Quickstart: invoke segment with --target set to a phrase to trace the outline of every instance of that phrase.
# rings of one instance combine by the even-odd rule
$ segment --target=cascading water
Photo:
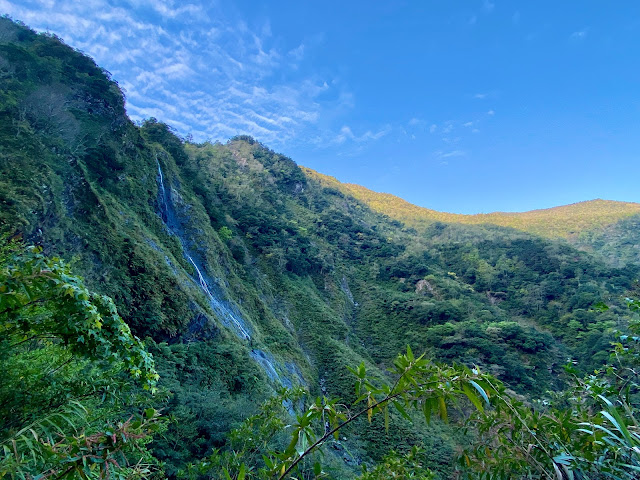
[[[251,357],[259,364],[262,366],[270,380],[277,382],[284,386],[289,388],[292,387],[292,382],[287,378],[282,378],[278,373],[274,366],[275,360],[270,355],[263,351],[258,349],[255,349],[250,352]]]
[[[161,204],[161,217],[166,225],[167,221],[167,197],[166,190],[164,184],[164,179],[163,174],[158,160],[156,156],[156,161],[158,169],[159,186],[161,199],[162,199]]]
[[[279,374],[274,365],[277,364],[282,365],[273,358],[273,356],[268,353],[258,349],[253,349],[250,353],[251,357],[261,366],[271,381],[279,383],[282,386],[288,388],[293,388],[293,381],[285,374]],[[291,415],[295,415],[295,411],[293,403],[288,400],[283,402],[283,404]],[[299,405],[300,410],[304,405]]]
[[[212,294],[207,283],[207,282],[198,266],[190,255],[186,254],[187,259],[189,260],[194,267],[197,273],[200,286],[208,297],[211,305],[215,312],[225,320],[230,320],[240,336],[246,340],[251,340],[251,337],[243,323],[234,313]]]
[[[229,305],[215,289],[215,283],[208,277],[203,264],[196,254],[190,249],[190,243],[187,238],[181,221],[174,208],[170,191],[165,186],[164,177],[160,163],[156,157],[158,172],[160,215],[169,233],[178,238],[182,246],[185,257],[194,267],[197,277],[193,279],[198,285],[208,299],[211,307],[223,324],[230,328],[242,339],[250,341],[251,337],[250,331],[240,314],[235,312],[233,307]],[[271,354],[254,348],[249,355],[260,365],[271,381],[285,387],[291,388],[293,384],[292,380],[286,375],[277,373],[276,363],[281,367],[279,371],[284,372],[284,368]],[[287,408],[293,415],[293,405],[286,403]],[[304,383],[304,379],[300,375],[296,377],[299,382]]]
[[[158,178],[160,202],[160,215],[170,234],[176,236],[180,241],[182,245],[185,258],[194,266],[197,276],[196,282],[207,297],[212,308],[222,323],[231,328],[235,331],[237,335],[245,340],[251,340],[251,336],[248,328],[245,323],[237,313],[230,307],[211,286],[212,282],[208,279],[203,266],[197,258],[197,255],[190,251],[188,239],[187,241],[182,225],[175,212],[171,201],[170,192],[166,189],[164,181],[164,176],[158,159],[156,158],[158,170]]]
[[[196,270],[199,279],[200,285],[203,290],[209,297],[213,296],[210,291],[206,282],[203,276],[198,267],[193,260],[191,256],[187,255],[186,255],[188,259],[192,264]]]
[[[183,229],[180,221],[179,221],[171,201],[171,193],[165,186],[163,173],[157,157],[156,158],[158,173],[159,197],[160,215],[169,233],[177,237],[183,245],[184,248],[186,246]]]

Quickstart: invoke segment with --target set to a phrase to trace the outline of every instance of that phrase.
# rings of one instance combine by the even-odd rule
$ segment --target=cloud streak
[[[59,0],[0,0],[0,10],[40,31],[49,31],[58,35],[72,46],[92,56],[98,64],[108,69],[127,93],[127,110],[132,119],[139,120],[153,116],[174,126],[182,134],[191,133],[196,140],[223,140],[235,134],[249,134],[271,145],[279,146],[314,127],[326,106],[317,99],[329,90],[337,98],[350,94],[315,74],[302,75],[299,70],[309,48],[302,42],[292,48],[284,49],[273,36],[268,22],[258,28],[249,27],[241,19],[231,18],[218,8],[171,0],[87,0],[81,2],[67,2]],[[374,139],[379,132],[366,132],[358,138]]]
[[[588,31],[588,29],[584,29],[582,30],[573,32],[570,36],[571,41],[572,40],[582,40],[586,38]]]
[[[341,144],[345,143],[347,140],[351,140],[357,143],[361,143],[378,140],[385,136],[391,132],[391,126],[387,125],[375,132],[369,130],[358,136],[353,133],[351,128],[345,125],[341,129],[338,135],[334,139],[334,143]]]
[[[456,149],[458,150],[443,151],[441,150],[434,152],[434,156],[440,159],[445,159],[464,156],[466,155],[466,152],[462,150]]]

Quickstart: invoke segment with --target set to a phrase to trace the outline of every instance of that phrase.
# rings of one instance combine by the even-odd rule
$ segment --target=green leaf
[[[630,435],[628,430],[624,424],[621,420],[614,408],[612,410],[617,419],[612,415],[609,412],[603,411],[600,413],[604,416],[616,427],[616,430],[622,434],[626,440],[631,442],[633,441]]]
[[[414,360],[414,356],[410,346],[408,344],[407,346],[407,357],[410,362],[411,362]]]
[[[571,455],[564,453],[561,454],[554,457],[553,456],[553,461],[558,464],[565,466],[569,466],[575,457]]]
[[[432,403],[431,399],[426,399],[423,404],[423,412],[425,419],[427,422],[427,424],[430,424],[430,422],[432,414]]]
[[[448,423],[448,416],[447,409],[444,397],[439,397],[438,400],[438,405],[440,418],[446,423]]]
[[[407,413],[402,405],[398,402],[394,402],[393,404],[400,414],[406,419],[411,422],[412,422],[412,420],[410,416]]]
[[[292,434],[292,437],[290,442],[286,450],[285,449],[285,454],[289,455],[290,457],[296,451],[295,448],[298,442],[299,438],[299,430],[295,430]]]

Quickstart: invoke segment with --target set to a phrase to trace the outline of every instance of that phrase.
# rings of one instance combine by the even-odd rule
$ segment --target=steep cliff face
[[[308,383],[312,369],[290,332],[265,304],[267,297],[238,275],[235,259],[219,237],[205,207],[182,177],[180,164],[187,156],[183,143],[164,126],[151,121],[141,130],[126,117],[123,94],[105,71],[55,38],[37,34],[6,19],[0,19],[0,63],[3,79],[0,95],[0,170],[0,220],[2,229],[17,234],[73,261],[91,286],[114,298],[120,310],[137,335],[168,343],[157,350],[167,381],[178,378],[180,390],[194,388],[215,393],[222,405],[241,405],[243,400],[255,396],[255,404],[276,388]],[[174,363],[175,353],[186,342],[199,342],[197,356],[206,357],[210,365],[205,384],[201,377],[188,374],[192,366]],[[219,436],[248,412],[228,407],[226,426],[219,428]],[[285,347],[264,344],[269,335],[282,336]],[[196,445],[197,452],[203,454],[208,446]],[[205,407],[193,406],[196,413]]]
[[[228,430],[278,387],[301,385],[311,390],[353,399],[353,382],[345,367],[365,361],[380,377],[397,353],[408,344],[436,359],[483,365],[521,392],[540,392],[561,382],[561,365],[572,354],[586,367],[596,364],[608,346],[607,330],[625,319],[621,299],[638,273],[633,267],[613,269],[572,247],[506,228],[433,223],[419,233],[377,212],[324,180],[307,175],[291,160],[242,135],[224,144],[192,144],[178,137],[167,125],[152,119],[137,127],[126,117],[124,96],[114,81],[88,58],[53,37],[36,34],[3,18],[0,23],[0,226],[73,261],[92,287],[114,298],[121,313],[137,335],[148,338],[162,374],[161,383],[174,393],[166,408],[180,419],[155,450],[172,468],[204,455],[211,447],[223,445]],[[440,435],[442,448],[451,454],[449,434],[427,434],[422,427],[403,425],[394,440],[375,431],[351,446],[360,458],[380,456],[388,445],[414,437],[431,442]],[[591,307],[603,299],[613,307],[605,313]]]

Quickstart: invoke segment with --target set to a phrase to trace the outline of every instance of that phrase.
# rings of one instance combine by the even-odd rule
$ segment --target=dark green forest
[[[404,225],[304,171],[293,160],[244,135],[223,143],[193,143],[156,118],[135,125],[125,114],[125,95],[109,73],[53,35],[39,34],[7,18],[0,18],[0,341],[3,377],[0,389],[0,479],[117,478],[366,478],[634,478],[640,471],[640,435],[637,422],[637,322],[639,268],[635,255],[638,216],[630,216],[605,229],[581,231],[578,242],[546,238],[503,226],[432,222],[420,228]]]

